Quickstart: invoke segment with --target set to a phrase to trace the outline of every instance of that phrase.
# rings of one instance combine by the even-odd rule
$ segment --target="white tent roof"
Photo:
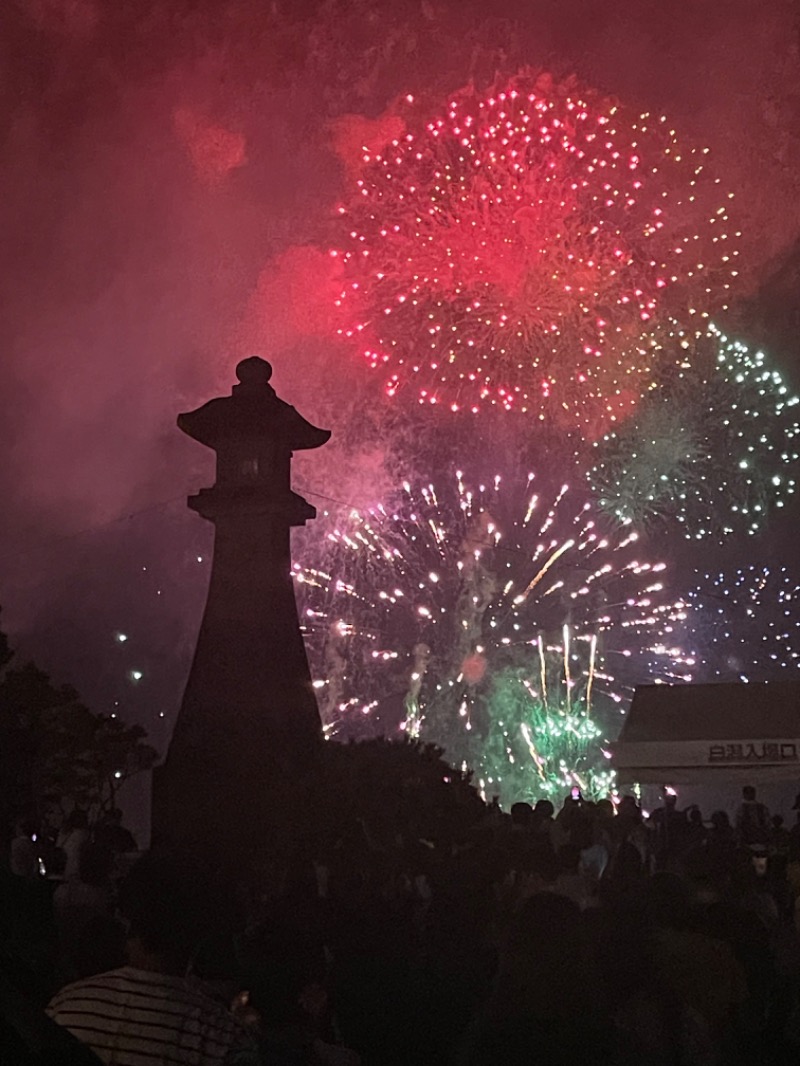
[[[800,784],[800,681],[787,682],[692,685],[658,685],[637,687],[626,722],[617,743],[613,746],[614,764],[621,782],[696,784],[727,781],[750,783],[791,780]]]

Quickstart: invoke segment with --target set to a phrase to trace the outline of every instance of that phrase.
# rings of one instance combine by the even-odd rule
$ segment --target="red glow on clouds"
[[[242,167],[247,162],[245,136],[209,122],[189,108],[177,108],[173,117],[175,131],[188,153],[199,179],[206,185],[213,186],[222,182],[232,170]]]
[[[288,349],[305,338],[335,336],[336,318],[335,298],[341,284],[341,264],[334,258],[317,248],[309,246],[292,246],[275,259],[261,272],[246,314],[243,343],[250,346],[268,344],[271,351]]]
[[[98,14],[94,0],[22,0],[22,5],[26,13],[41,31],[74,38],[89,38],[95,30],[98,20]]]
[[[334,119],[330,125],[331,138],[334,151],[343,163],[349,176],[357,174],[362,168],[365,151],[371,155],[379,151],[390,142],[403,136],[406,128],[405,122],[400,116],[390,111],[375,119],[356,114],[347,114]]]

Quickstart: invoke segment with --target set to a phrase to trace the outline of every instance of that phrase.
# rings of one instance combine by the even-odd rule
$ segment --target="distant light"
[[[141,680],[143,676],[142,671],[138,670],[130,670],[130,677],[133,681],[137,682]]]
[[[115,639],[120,643],[125,643],[128,639],[127,634],[118,631],[115,635]]]
[[[119,771],[115,771],[114,774],[115,779],[119,779],[122,777],[122,773]]]

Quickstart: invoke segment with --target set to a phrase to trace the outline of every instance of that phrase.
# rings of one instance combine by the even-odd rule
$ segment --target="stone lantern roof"
[[[283,451],[292,452],[320,447],[330,439],[331,432],[314,426],[300,415],[293,406],[278,398],[270,382],[273,366],[267,361],[254,356],[243,360],[236,366],[236,374],[239,384],[233,386],[231,396],[212,399],[198,409],[178,415],[178,425],[181,430],[197,441],[215,450],[229,441],[270,440]]]

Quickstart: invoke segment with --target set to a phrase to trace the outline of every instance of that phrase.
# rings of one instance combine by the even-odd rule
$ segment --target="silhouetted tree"
[[[454,769],[444,760],[442,749],[434,745],[406,738],[394,740],[378,738],[341,745],[334,740],[325,744],[315,783],[316,792],[321,799],[317,807],[317,820],[329,838],[334,838],[355,825],[361,825],[374,841],[422,838],[448,845],[484,817],[485,807],[467,773]]]
[[[152,767],[156,758],[156,751],[145,742],[146,731],[138,725],[130,725],[115,717],[95,714],[80,702],[77,692],[68,685],[55,686],[49,676],[31,662],[13,670],[9,666],[13,656],[6,635],[0,630],[0,820],[6,827],[21,813],[41,818],[51,806],[79,806],[95,813],[113,806],[118,788],[132,775]]]

